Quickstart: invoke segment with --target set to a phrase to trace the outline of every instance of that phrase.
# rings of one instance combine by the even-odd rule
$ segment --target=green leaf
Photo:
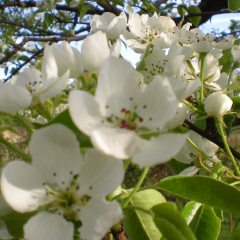
[[[190,14],[197,14],[201,13],[201,10],[198,6],[194,5],[190,5],[187,10],[188,10]],[[199,27],[198,26],[201,20],[201,16],[198,16],[194,17],[190,17],[189,20],[195,27]]]
[[[231,132],[233,122],[235,119],[234,115],[230,114],[225,114],[227,115],[224,115],[223,119],[226,126],[225,129],[225,133],[226,131],[227,136],[229,136]]]
[[[228,0],[228,3],[230,11],[235,12],[239,10],[240,8],[240,1],[238,0]]]
[[[185,15],[186,11],[185,6],[181,4],[180,3],[177,7],[178,14],[182,17]]]
[[[28,220],[34,215],[37,213],[35,212],[27,213],[23,213],[25,214],[14,212],[12,212],[8,214],[1,217],[1,221],[2,219],[5,223],[10,234],[15,238],[23,238],[23,227]]]
[[[198,210],[202,205],[202,204],[192,201],[190,202],[188,202],[185,206],[181,213],[185,220],[186,220],[187,224],[189,224],[192,220],[194,217],[194,216]]]
[[[91,8],[89,5],[84,5],[79,8],[80,12],[80,18],[82,21],[82,18],[86,15],[87,11]]]
[[[154,188],[166,191],[190,200],[192,200],[218,209],[238,215],[240,215],[240,206],[239,202],[240,196],[240,192],[237,188],[215,179],[209,177],[203,176],[175,176],[166,178],[155,185],[154,184]]]
[[[221,224],[221,220],[216,216],[215,212],[211,207],[194,202],[189,202],[185,207],[182,212],[182,214],[186,220],[188,224],[194,233],[198,240],[213,240],[217,239],[220,231]]]
[[[231,49],[226,49],[222,51],[223,56],[219,59],[219,65],[223,66],[222,67],[221,72],[226,72],[228,74],[230,71],[232,65],[233,59],[233,57],[231,53]]]
[[[240,238],[240,230],[239,230],[232,232],[229,238],[227,239],[230,240],[239,240]]]
[[[154,221],[156,225],[159,229],[165,238],[167,240],[196,240],[195,236],[191,230],[187,225],[186,221],[185,220],[180,213],[174,203],[166,202],[168,203],[163,203],[153,207],[152,210],[154,214]]]
[[[26,61],[30,58],[29,57],[25,55],[21,55],[18,59],[18,61]]]
[[[238,96],[232,96],[234,97],[230,97],[233,102],[233,109],[235,110],[236,109],[237,110],[238,109],[239,111],[240,107],[240,97]]]
[[[194,125],[195,125],[199,128],[203,130],[205,130],[207,126],[206,121],[206,119],[201,119],[201,118],[199,115],[195,121],[194,120]],[[199,120],[198,118],[199,116]]]
[[[155,225],[153,219],[151,215],[143,211],[135,209],[139,208],[151,211],[149,210],[156,205],[166,201],[164,197],[157,191],[152,189],[140,191],[135,193],[131,199],[130,203],[127,208],[124,209],[124,213],[125,217],[123,224],[128,236],[132,240],[159,240],[161,237],[161,233]]]
[[[172,160],[166,163],[168,167],[173,175],[177,175],[178,174],[191,165],[187,164],[185,164],[178,161],[174,159],[172,159]]]
[[[51,14],[47,12],[45,12],[44,15],[44,24],[43,24],[45,29],[46,29],[52,24],[54,20],[54,16]]]

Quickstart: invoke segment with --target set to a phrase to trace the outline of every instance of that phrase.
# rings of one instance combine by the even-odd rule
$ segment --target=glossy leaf
[[[216,240],[218,237],[220,231],[221,223],[221,219],[216,215],[214,210],[211,207],[194,202],[189,202],[185,207],[182,212],[183,217],[185,218],[188,224],[194,233],[198,240]]]
[[[215,179],[209,177],[201,176],[175,176],[166,178],[158,183],[154,186],[156,189],[160,189],[191,200],[222,210],[228,212],[240,215],[240,206],[239,202],[240,196],[240,192],[237,188]]]
[[[51,14],[47,12],[45,12],[44,15],[44,28],[46,29],[52,24],[54,20],[54,16]]]
[[[145,190],[135,193],[131,199],[130,203],[126,209],[124,209],[124,213],[125,217],[124,222],[124,227],[128,235],[131,240],[158,240],[161,238],[161,234],[155,224],[151,215],[135,208],[139,208],[150,211],[152,207],[158,204],[162,203],[166,201],[164,197],[160,193],[155,190],[149,189],[150,190]]]
[[[25,224],[36,212],[28,213],[23,213],[25,214],[14,212],[12,212],[8,214],[1,217],[1,219],[6,225],[9,232],[13,237],[18,238],[23,238],[23,227]]]
[[[238,0],[228,0],[228,3],[230,11],[235,12],[239,10],[240,8],[240,1]]]
[[[160,230],[166,240],[196,240],[195,236],[191,230],[187,225],[186,221],[185,220],[181,215],[176,206],[174,203],[166,202],[168,203],[163,203],[153,207],[152,210],[154,214],[154,221],[156,225]]]
[[[197,14],[201,13],[201,9],[195,5],[192,5],[188,7],[188,10],[189,14]],[[201,16],[198,16],[194,17],[190,17],[189,20],[196,28],[198,26],[201,20]]]

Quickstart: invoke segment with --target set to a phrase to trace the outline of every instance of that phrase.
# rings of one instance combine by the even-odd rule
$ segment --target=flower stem
[[[183,100],[183,103],[190,108],[196,113],[201,114],[199,115],[204,115],[204,112],[200,110],[192,104],[186,100]]]
[[[29,126],[29,122],[21,115],[17,113],[15,116],[16,120],[21,123],[21,124],[26,130],[30,136],[31,136],[31,135],[33,131],[30,125]]]
[[[30,155],[27,154],[22,151],[6,140],[0,135],[0,143],[1,143],[14,152],[18,154],[23,157],[24,160],[28,162],[31,162],[32,160],[30,156]]]
[[[131,162],[131,158],[130,158],[124,161],[124,170],[126,171],[128,168]]]
[[[201,53],[200,58],[201,63],[200,74],[201,87],[200,88],[200,101],[201,105],[203,104],[204,96],[204,73],[205,63],[205,59],[207,55],[206,53]]]
[[[222,125],[223,121],[222,116],[218,116],[220,117],[215,117],[215,122],[219,133],[224,144],[224,147],[229,157],[234,169],[235,174],[238,176],[240,176],[240,173],[239,168],[231,151],[227,142],[227,141],[224,130]]]
[[[137,183],[134,188],[131,192],[126,200],[123,205],[123,208],[127,207],[127,206],[129,203],[133,195],[137,192],[144,180],[148,173],[149,169],[149,167],[148,167],[144,168],[144,169]]]

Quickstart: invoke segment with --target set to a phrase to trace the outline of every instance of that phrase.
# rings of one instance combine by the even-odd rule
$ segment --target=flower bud
[[[207,97],[205,101],[205,110],[208,115],[213,116],[219,116],[227,113],[231,108],[233,103],[232,101],[227,95],[220,92],[214,92]]]

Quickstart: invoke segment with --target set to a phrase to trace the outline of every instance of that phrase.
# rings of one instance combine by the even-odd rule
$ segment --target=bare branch
[[[208,133],[205,131],[199,128],[192,123],[188,120],[185,120],[184,122],[189,128],[190,129],[207,139],[212,142],[219,146],[221,148],[225,150],[224,145],[224,144],[219,138],[215,138],[217,137],[212,135],[213,134]],[[233,148],[231,146],[230,149],[234,157],[236,157],[239,161],[240,159],[240,152],[239,152]]]

